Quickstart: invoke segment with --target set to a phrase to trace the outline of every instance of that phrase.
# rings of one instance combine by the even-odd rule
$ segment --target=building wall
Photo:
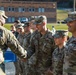
[[[24,17],[29,18],[31,16],[36,16],[43,15],[47,16],[48,22],[49,23],[53,22],[51,23],[56,22],[56,15],[57,17],[56,13],[57,14],[56,10],[57,6],[56,2],[35,2],[23,1],[19,1],[5,0],[6,1],[3,0],[1,1],[0,2],[0,9],[5,10],[6,11],[6,15],[9,17],[7,21],[8,22],[14,22],[14,20],[19,19],[23,19]]]

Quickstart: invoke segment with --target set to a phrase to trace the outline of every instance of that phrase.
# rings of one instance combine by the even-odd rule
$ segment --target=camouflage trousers
[[[15,67],[16,71],[15,75],[23,75],[23,62],[18,58],[17,62],[14,62]]]
[[[36,69],[35,66],[31,66],[29,67],[28,65],[28,68],[27,75],[37,75]]]

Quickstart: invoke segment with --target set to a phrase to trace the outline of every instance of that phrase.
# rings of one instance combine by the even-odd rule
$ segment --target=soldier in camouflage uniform
[[[72,37],[70,38],[69,39],[66,45],[65,51],[64,55],[65,54],[64,58],[63,71],[63,75],[76,75],[76,18],[67,18],[66,21],[67,21],[68,31],[70,31],[72,33]]]
[[[13,25],[15,26],[16,30],[14,34],[16,37],[17,39],[19,32],[18,34],[18,30],[17,27],[21,24],[20,20],[15,20]]]
[[[24,37],[23,46],[26,51],[30,43],[31,33],[32,33],[29,22],[26,22],[23,27],[24,27],[24,33],[25,31]]]
[[[53,70],[52,68],[53,72],[53,75],[62,75],[63,73],[63,67],[64,55],[65,45],[67,40],[68,32],[69,31],[63,30],[57,30],[54,36],[55,45],[58,47],[54,50],[54,51],[52,55],[52,66]]]
[[[46,16],[43,15],[39,16],[38,17],[35,21],[35,24],[38,30],[39,34],[37,34],[37,37],[35,36],[31,49],[30,47],[28,51],[27,49],[28,55],[29,58],[33,53],[35,53],[36,59],[36,63],[33,65],[35,66],[34,71],[31,72],[27,75],[47,75],[46,72],[51,66],[52,60],[51,61],[52,57],[51,59],[52,53],[53,51],[55,46],[53,36],[52,38],[52,34],[50,30],[46,28],[47,20]]]
[[[35,43],[36,38],[38,37],[38,33],[39,33],[36,27],[36,25],[34,25],[35,20],[35,16],[31,16],[30,19],[30,27],[33,31],[32,36],[31,34],[30,44],[29,48],[35,49],[37,51],[38,48],[37,47]],[[35,53],[36,55],[36,51],[28,60],[28,68],[27,75],[30,74],[35,75],[36,74],[35,71],[36,58],[36,57]]]
[[[24,29],[22,24],[21,23],[17,25],[16,29],[17,29],[19,34],[18,35],[17,39],[19,42],[21,46],[23,46],[24,34]],[[15,68],[16,70],[15,75],[22,75],[23,71],[22,64],[23,60],[22,62],[20,58],[16,57],[18,58],[17,61],[18,62],[14,62]]]
[[[17,39],[20,43],[21,46],[23,46],[24,34],[24,28],[22,24],[18,25],[20,26],[17,26],[18,31],[19,35],[18,35]]]
[[[5,49],[6,51],[8,47],[16,54],[21,58],[22,58],[23,61],[26,61],[27,52],[21,47],[19,42],[18,42],[16,38],[13,34],[12,32],[2,26],[5,24],[5,18],[7,18],[7,16],[6,16],[4,11],[0,10],[0,52],[5,52]],[[3,70],[1,67],[0,68]],[[1,66],[1,62],[0,64]],[[3,62],[3,61],[2,60],[2,62]],[[3,71],[3,73],[4,73],[4,72]]]
[[[24,23],[24,27],[23,25],[24,29],[24,34],[23,47],[26,51],[27,50],[30,44],[30,40],[32,32],[30,27],[30,23],[28,22]],[[28,60],[24,63],[25,62],[22,63],[23,67],[23,75],[27,75],[28,67]]]

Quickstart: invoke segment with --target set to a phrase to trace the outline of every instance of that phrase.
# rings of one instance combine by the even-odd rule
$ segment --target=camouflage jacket
[[[60,49],[57,47],[54,51],[52,55],[52,63],[53,71],[53,75],[62,75],[63,71],[63,66],[64,54],[65,47],[64,47],[61,49]]]
[[[28,50],[32,50],[34,52],[33,56],[31,53],[31,57],[28,59],[28,63],[31,68],[31,64],[33,67],[36,63],[36,54],[38,50],[38,40],[37,40],[39,32],[37,30],[33,32],[30,39],[30,45],[28,49]]]
[[[71,37],[68,41],[66,45],[65,52],[64,60],[63,71],[63,75],[76,75],[76,38],[75,37]]]
[[[3,51],[4,50],[5,51],[8,47],[16,54],[21,58],[26,58],[27,54],[27,52],[21,47],[19,42],[17,40],[13,33],[7,29],[2,26],[0,26],[0,50]]]
[[[52,61],[51,62],[52,57],[51,59],[52,56],[52,53],[54,49],[55,46],[54,41],[52,37],[52,34],[48,29],[45,35],[41,35],[40,33],[36,35],[38,36],[32,39],[34,40],[32,45],[35,45],[32,47],[33,49],[34,50],[30,52],[33,53],[35,53],[36,57],[36,67],[39,73],[41,70],[43,72],[48,69],[51,65]],[[34,47],[35,48],[33,48],[33,47]]]
[[[31,34],[31,32],[29,33],[24,35],[23,46],[23,48],[27,50],[27,48],[28,48],[30,44],[30,40],[32,32]]]
[[[24,34],[22,35],[23,34],[19,34],[17,38],[17,39],[20,43],[21,46],[23,46]]]

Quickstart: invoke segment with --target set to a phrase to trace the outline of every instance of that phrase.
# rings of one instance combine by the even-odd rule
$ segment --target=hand
[[[22,60],[23,62],[27,62],[25,61],[28,59],[24,58]]]
[[[45,73],[45,75],[53,75],[53,73],[49,68]]]

